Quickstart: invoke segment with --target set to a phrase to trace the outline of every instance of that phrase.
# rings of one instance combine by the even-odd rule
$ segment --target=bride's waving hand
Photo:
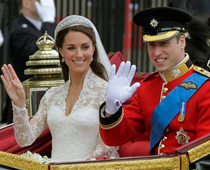
[[[20,81],[15,72],[11,64],[6,65],[5,63],[1,68],[3,75],[1,75],[1,79],[4,84],[6,91],[12,101],[17,107],[21,108],[25,108],[25,92],[21,82]]]

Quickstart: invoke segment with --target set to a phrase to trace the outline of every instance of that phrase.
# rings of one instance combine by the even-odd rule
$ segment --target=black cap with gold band
[[[157,7],[155,8],[151,8],[142,10],[135,14],[133,19],[134,23],[138,25],[143,27],[143,38],[144,42],[152,42],[165,41],[170,39],[178,35],[180,31],[181,32],[185,32],[185,23],[191,21],[192,17],[189,13],[174,7]]]

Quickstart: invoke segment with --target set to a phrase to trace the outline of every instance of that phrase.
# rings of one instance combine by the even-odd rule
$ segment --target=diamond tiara
[[[59,31],[64,30],[66,28],[79,25],[83,25],[89,27],[91,27],[91,21],[88,19],[82,16],[76,15],[73,15],[69,16],[64,19],[56,26],[54,38],[56,38],[57,35]]]

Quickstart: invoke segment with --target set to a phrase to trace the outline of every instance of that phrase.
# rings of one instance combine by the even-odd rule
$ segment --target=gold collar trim
[[[167,82],[173,81],[174,80],[182,76],[183,75],[189,70],[193,67],[193,65],[189,58],[188,54],[182,62],[180,62],[182,63],[176,66],[172,69],[166,72],[162,73],[160,73],[161,77]]]

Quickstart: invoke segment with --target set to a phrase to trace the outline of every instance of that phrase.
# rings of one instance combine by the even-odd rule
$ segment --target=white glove
[[[4,40],[4,39],[1,29],[0,31],[0,46],[3,44]]]
[[[55,16],[56,12],[55,9],[55,5],[54,0],[40,0],[40,3],[36,1],[35,4],[37,11],[38,14],[40,18],[43,22],[53,22],[51,23],[55,22]]]
[[[136,90],[140,85],[141,84],[137,82],[135,83],[131,86],[130,85],[133,78],[136,70],[136,66],[134,65],[131,66],[131,65],[130,61],[125,62],[121,62],[120,66],[117,73],[115,75],[116,70],[116,66],[114,65],[112,65],[111,71],[108,83],[106,98],[106,105],[105,112],[109,114],[113,114],[116,113],[119,108],[127,99],[131,97]]]

